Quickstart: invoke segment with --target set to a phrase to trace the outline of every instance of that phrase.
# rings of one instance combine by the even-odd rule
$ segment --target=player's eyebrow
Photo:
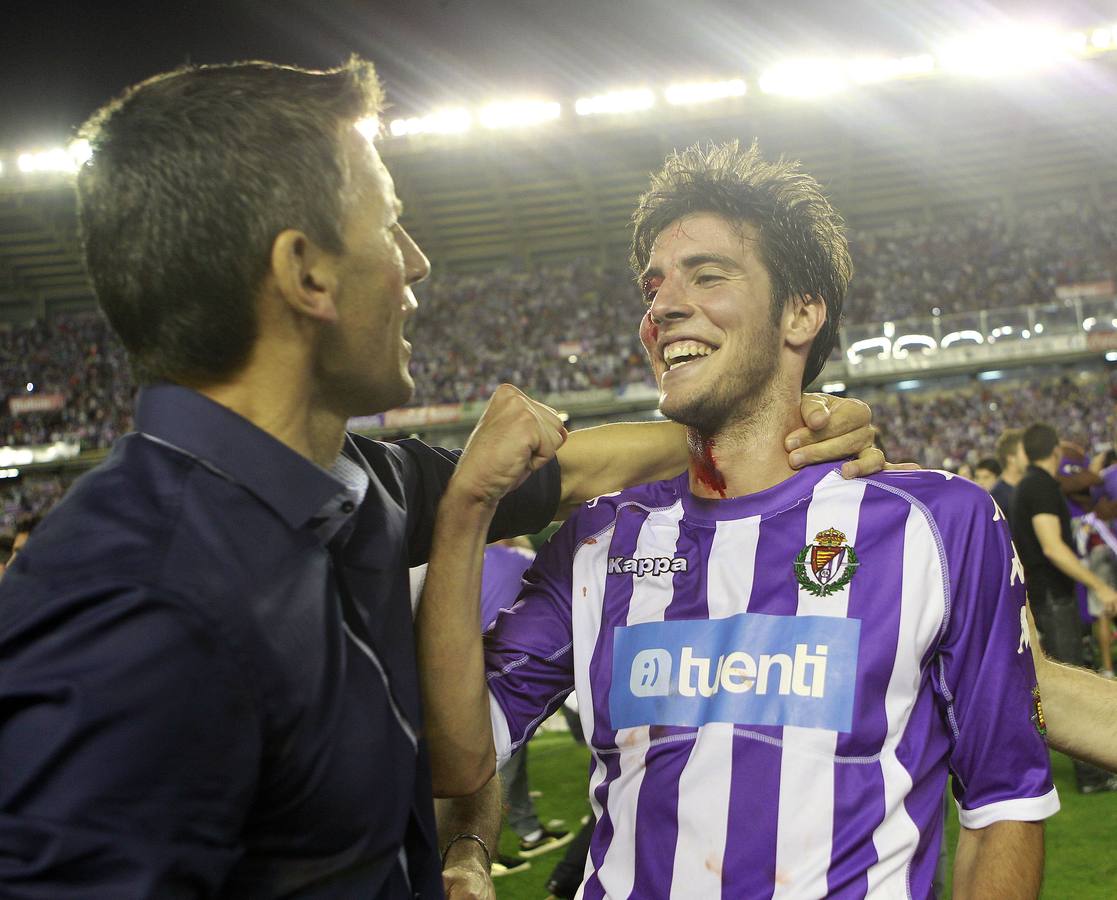
[[[715,253],[698,253],[683,258],[680,263],[681,269],[690,270],[706,264],[714,264],[735,271],[743,271],[740,262],[729,256]],[[644,281],[651,277],[662,276],[664,271],[658,266],[650,266],[636,277],[637,284],[642,285]]]

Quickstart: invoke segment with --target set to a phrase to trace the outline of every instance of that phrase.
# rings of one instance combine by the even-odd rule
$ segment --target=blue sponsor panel
[[[722,619],[667,621],[615,628],[610,710],[613,729],[646,725],[700,726],[712,722],[765,725],[790,725],[847,732],[851,729],[860,634],[860,620],[819,616],[789,617],[747,613]]]

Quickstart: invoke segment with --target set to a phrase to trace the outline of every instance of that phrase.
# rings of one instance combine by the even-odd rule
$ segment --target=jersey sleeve
[[[536,727],[559,707],[574,687],[571,595],[573,554],[577,524],[575,517],[561,528],[540,549],[533,564],[524,574],[524,585],[513,607],[501,611],[484,641],[487,680],[490,697],[493,730],[499,765],[532,736]]]
[[[948,617],[935,664],[935,688],[952,735],[949,763],[962,826],[979,829],[999,820],[1039,820],[1056,813],[1060,804],[1052,782],[1039,691],[1028,639],[1023,568],[999,509],[980,489],[967,485],[946,500],[949,522],[938,522],[949,592]]]

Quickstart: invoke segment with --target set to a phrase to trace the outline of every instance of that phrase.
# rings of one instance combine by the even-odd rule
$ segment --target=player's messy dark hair
[[[383,94],[371,63],[354,58],[338,69],[316,72],[262,62],[183,68],[143,81],[97,112],[81,130],[93,153],[78,175],[79,220],[87,270],[99,303],[128,352],[137,382],[165,380],[196,386],[226,380],[246,363],[257,334],[255,299],[268,269],[274,238],[286,228],[301,230],[328,252],[343,252],[342,227],[351,190],[346,136],[358,120],[379,115]]]
[[[637,274],[646,269],[654,240],[665,227],[687,215],[713,212],[737,224],[749,223],[758,230],[760,253],[772,283],[772,321],[777,323],[788,298],[805,294],[824,299],[827,320],[812,345],[804,371],[803,386],[810,384],[821,371],[836,342],[845,296],[853,270],[842,220],[823,193],[816,180],[799,170],[799,163],[781,158],[774,162],[764,160],[755,141],[746,151],[736,141],[722,144],[691,147],[668,157],[662,170],[653,175],[649,189],[641,198],[633,215],[632,266]]]

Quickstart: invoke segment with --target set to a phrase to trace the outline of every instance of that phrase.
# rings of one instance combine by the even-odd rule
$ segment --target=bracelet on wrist
[[[491,854],[486,843],[478,834],[466,832],[462,832],[455,835],[448,841],[443,850],[441,859],[443,868],[446,866],[446,859],[452,846],[460,840],[470,840],[474,841],[481,847],[486,859],[486,871],[491,870],[492,860]]]

